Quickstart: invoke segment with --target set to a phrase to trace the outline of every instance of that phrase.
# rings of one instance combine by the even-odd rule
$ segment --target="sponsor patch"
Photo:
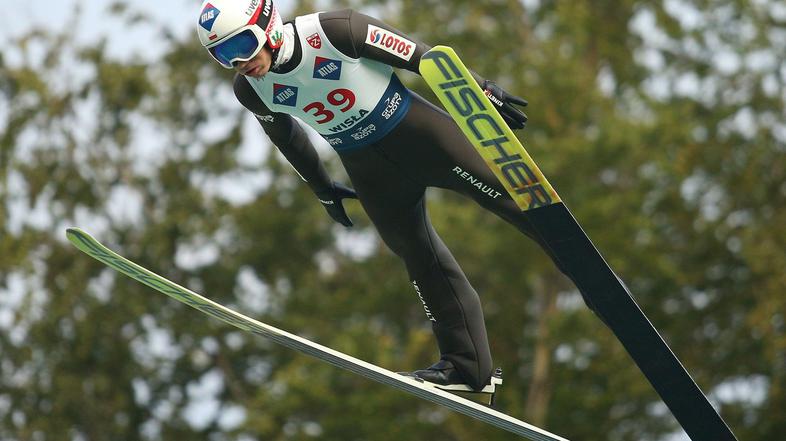
[[[365,43],[371,46],[376,47],[407,61],[409,61],[413,55],[416,44],[409,40],[396,34],[376,26],[369,24],[368,27],[367,37]]]
[[[262,14],[266,17],[270,16],[271,11],[274,9],[272,0],[266,0],[262,12]],[[251,5],[249,6],[249,10],[247,11],[247,15],[252,15],[257,9],[259,5],[259,0],[255,1],[252,1]]]
[[[370,124],[367,126],[362,128],[355,131],[355,133],[352,133],[351,136],[354,140],[359,141],[365,138],[375,132],[376,128],[375,124]]]
[[[494,96],[492,92],[489,90],[483,90],[484,93],[489,99],[492,103],[501,108],[504,104],[501,100]]]
[[[260,0],[252,0],[248,7],[246,11],[246,15],[250,16],[254,16],[259,13],[257,12],[259,8],[260,2]]]
[[[386,120],[388,120],[394,115],[400,104],[402,100],[401,96],[397,91],[393,96],[385,99],[386,108],[382,113],[382,117]]]
[[[435,318],[422,295],[421,290],[416,280],[413,280],[412,283],[420,300],[421,301],[428,319],[433,322],[437,322]]]
[[[255,114],[256,117],[261,121],[269,123],[273,123],[275,121],[275,117],[272,115],[263,115]]]
[[[486,184],[480,180],[458,166],[456,166],[451,170],[455,173],[462,179],[468,182],[473,186],[483,193],[494,199],[498,198],[502,193],[496,190],[492,187]]]
[[[321,38],[318,33],[315,33],[306,38],[307,41],[310,46],[316,49],[320,49],[322,46]]]
[[[220,10],[214,6],[209,2],[202,11],[200,17],[199,23],[201,27],[210,32],[216,20],[220,13]]]
[[[317,56],[315,60],[314,67],[313,78],[329,80],[339,80],[340,78],[342,62],[339,60],[330,59]]]
[[[277,104],[288,106],[295,107],[297,102],[298,88],[294,86],[290,86],[281,84],[277,84],[273,83],[273,101]]]
[[[268,12],[267,9],[269,3],[272,9],[270,14],[272,14],[267,26],[266,31],[266,35],[268,35],[269,45],[271,49],[276,49],[280,47],[283,43],[283,33],[279,30],[273,31],[278,19],[277,17],[278,13],[276,9],[272,5],[272,0],[270,0],[266,3],[264,12],[266,16]]]
[[[357,114],[352,115],[339,124],[330,128],[330,132],[336,133],[344,131],[352,127],[362,120],[369,112],[368,110],[361,109]]]
[[[272,48],[279,48],[283,43],[283,37],[284,39],[283,33],[279,31],[275,31],[275,32],[269,34],[270,46]]]

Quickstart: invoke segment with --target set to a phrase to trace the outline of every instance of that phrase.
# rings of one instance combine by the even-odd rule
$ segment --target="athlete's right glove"
[[[328,213],[335,221],[340,223],[346,227],[354,226],[351,220],[347,215],[342,202],[343,199],[348,198],[357,199],[357,195],[354,190],[337,182],[332,182],[333,188],[323,192],[316,193],[316,195]]]
[[[513,106],[513,104],[524,107],[528,105],[528,102],[522,98],[510,94],[493,82],[488,80],[484,80],[481,86],[489,100],[494,104],[500,114],[511,129],[523,129],[528,119],[526,115],[521,111]]]

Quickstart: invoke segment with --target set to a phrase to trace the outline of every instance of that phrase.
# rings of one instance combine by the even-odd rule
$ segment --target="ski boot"
[[[490,396],[489,405],[493,407],[495,403],[497,385],[498,386],[502,384],[502,368],[497,368],[487,383],[480,390],[476,390],[469,386],[458,371],[450,361],[441,359],[430,367],[412,372],[399,372],[399,374],[407,376],[421,382],[429,384],[439,389],[451,392],[459,392],[475,394],[486,394]]]

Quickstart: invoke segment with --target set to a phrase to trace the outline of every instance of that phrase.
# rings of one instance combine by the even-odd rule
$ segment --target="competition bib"
[[[283,74],[270,72],[260,79],[245,77],[263,101],[272,111],[286,113],[299,118],[318,132],[337,151],[361,147],[379,140],[398,124],[409,106],[409,93],[388,65],[367,59],[355,59],[345,56],[332,45],[323,32],[317,13],[295,18],[295,26],[303,54],[300,64],[290,72]]]

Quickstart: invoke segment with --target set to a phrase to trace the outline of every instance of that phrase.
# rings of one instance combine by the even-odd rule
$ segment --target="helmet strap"
[[[281,48],[277,48],[279,49],[273,49],[271,52],[272,56],[272,60],[273,60],[271,69],[275,69],[280,66],[279,65],[284,63],[279,63],[278,60],[281,52]]]
[[[272,51],[273,61],[272,69],[276,69],[284,64],[291,59],[294,52],[295,38],[295,33],[293,25],[290,23],[284,24],[283,40],[282,45],[277,49]]]

